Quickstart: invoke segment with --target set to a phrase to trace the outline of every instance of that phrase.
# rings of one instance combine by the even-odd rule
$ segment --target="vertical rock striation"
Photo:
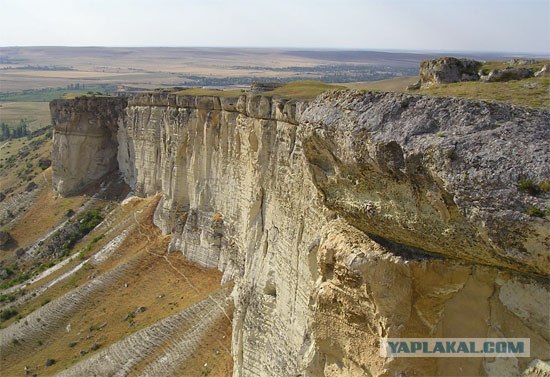
[[[109,173],[117,170],[118,166],[116,158],[118,146],[117,137],[117,128],[118,118],[122,115],[127,103],[125,98],[101,97],[80,97],[73,100],[55,100],[50,103],[50,108],[54,130],[54,138],[52,154],[53,166],[53,184],[56,191],[62,195],[68,195],[79,192],[86,186],[97,181]]]
[[[125,110],[111,116],[119,121],[116,131],[118,168],[137,195],[163,194],[155,214],[155,224],[172,238],[169,248],[202,265],[221,269],[225,280],[234,280],[233,356],[235,376],[328,376],[461,375],[519,375],[528,369],[542,368],[550,351],[548,317],[550,257],[550,236],[547,218],[527,216],[528,208],[549,209],[549,194],[541,190],[536,196],[519,189],[518,181],[528,178],[537,184],[550,179],[549,112],[473,101],[384,93],[341,92],[326,93],[310,103],[280,100],[258,95],[244,95],[237,98],[180,96],[173,94],[145,94],[130,99]],[[379,356],[379,341],[386,337],[530,337],[532,357],[524,359],[390,359]],[[55,143],[57,166],[65,166],[70,149],[61,146],[71,141],[69,128]],[[65,191],[65,170],[56,169],[54,182]],[[54,117],[64,107],[53,105]]]

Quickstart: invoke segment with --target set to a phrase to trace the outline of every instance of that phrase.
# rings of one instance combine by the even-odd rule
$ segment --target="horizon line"
[[[530,51],[511,51],[483,50],[423,49],[413,49],[391,48],[383,49],[351,47],[312,47],[304,46],[300,47],[278,46],[220,46],[208,45],[196,46],[190,45],[186,46],[162,45],[135,45],[137,46],[123,45],[112,46],[106,45],[5,45],[1,45],[0,48],[105,48],[152,49],[156,48],[177,49],[245,49],[268,50],[272,49],[289,50],[328,51],[352,51],[357,52],[361,51],[389,53],[407,53],[411,54],[442,53],[458,53],[479,54],[502,55],[526,55],[544,58],[550,58],[550,52]]]

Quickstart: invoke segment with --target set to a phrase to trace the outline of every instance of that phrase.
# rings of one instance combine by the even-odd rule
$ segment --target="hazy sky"
[[[0,0],[0,46],[47,45],[92,46],[256,46],[379,49],[530,52],[550,54],[550,0],[268,0],[35,0]]]

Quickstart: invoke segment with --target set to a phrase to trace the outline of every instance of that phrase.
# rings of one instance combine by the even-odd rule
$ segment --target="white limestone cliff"
[[[244,95],[238,98],[180,96],[173,94],[147,94],[132,98],[118,119],[117,142],[118,169],[137,195],[163,194],[155,215],[155,225],[173,237],[169,247],[203,266],[220,268],[226,280],[235,280],[233,331],[234,376],[317,376],[502,375],[503,369],[516,376],[531,368],[543,368],[550,352],[549,316],[550,288],[547,278],[550,267],[548,219],[525,215],[527,207],[549,208],[549,194],[542,192],[536,197],[518,189],[518,179],[527,176],[538,182],[550,178],[549,112],[498,104],[385,93],[347,92],[326,93],[311,103],[287,101],[258,95]],[[379,356],[379,341],[386,337],[531,337],[531,357],[524,359],[389,359]],[[71,152],[58,142],[53,164],[63,165]],[[66,180],[63,169],[54,169],[58,182]]]

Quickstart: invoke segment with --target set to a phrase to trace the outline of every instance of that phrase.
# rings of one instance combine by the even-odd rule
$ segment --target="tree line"
[[[21,119],[19,125],[14,127],[10,127],[7,123],[3,122],[0,125],[0,141],[18,138],[24,137],[30,134],[26,120]]]

